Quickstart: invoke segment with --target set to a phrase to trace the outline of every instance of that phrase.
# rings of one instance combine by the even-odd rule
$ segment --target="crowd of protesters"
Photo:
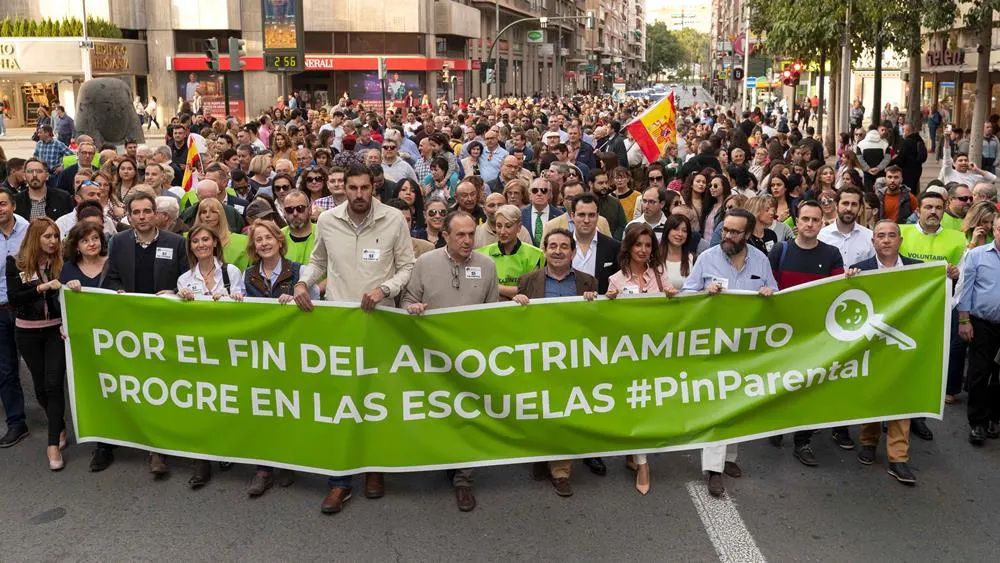
[[[779,133],[772,118],[757,110],[740,114],[697,104],[677,110],[677,137],[651,162],[624,127],[647,106],[644,100],[580,96],[493,99],[373,112],[348,100],[320,109],[273,109],[248,122],[182,113],[165,126],[165,145],[154,148],[127,141],[121,151],[79,134],[68,147],[43,125],[33,159],[6,159],[0,197],[0,239],[6,247],[5,275],[0,275],[0,303],[8,312],[0,323],[0,393],[8,426],[0,447],[14,446],[27,435],[17,356],[23,357],[48,422],[47,461],[51,470],[63,469],[65,366],[58,292],[96,286],[125,292],[241,300],[246,296],[269,298],[310,311],[316,299],[356,302],[367,311],[379,305],[399,306],[415,316],[432,309],[508,300],[528,307],[533,299],[571,296],[615,298],[620,295],[752,290],[764,298],[782,289],[828,277],[940,259],[948,262],[948,277],[958,281],[946,402],[953,403],[966,391],[972,445],[1000,436],[996,355],[1000,339],[1000,290],[996,284],[998,220],[994,176],[970,163],[966,153],[951,150],[940,180],[920,186],[921,138],[904,150],[891,149],[879,127],[847,136],[834,153],[795,120]],[[888,472],[910,486],[917,480],[908,465],[909,435],[934,439],[923,419],[887,424]],[[723,476],[741,477],[736,445],[705,448],[701,461],[709,493],[724,494]],[[859,449],[858,462],[872,465],[882,426],[861,426],[856,444],[848,427],[833,428],[832,443],[844,450]],[[550,480],[557,494],[571,496],[571,460],[534,464],[535,478]],[[293,482],[294,473],[258,466],[247,488],[251,497]],[[322,512],[337,513],[352,496],[352,477],[331,477]],[[451,474],[459,509],[475,508],[472,469]],[[811,432],[795,432],[792,453],[805,466],[818,465]],[[646,494],[651,488],[647,455],[628,456],[637,491]],[[114,447],[99,444],[91,456],[90,471],[102,471],[114,461]],[[199,489],[212,479],[212,463],[196,460],[188,485]],[[367,473],[363,490],[368,498],[382,497],[386,488],[381,473]],[[149,472],[162,477],[172,465],[165,455],[149,453]],[[590,471],[603,476],[608,468],[600,457],[582,460]]]

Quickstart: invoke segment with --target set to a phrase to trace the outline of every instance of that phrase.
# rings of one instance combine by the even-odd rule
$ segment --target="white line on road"
[[[687,483],[688,492],[719,558],[722,563],[767,563],[745,525],[736,507],[727,494],[719,498],[712,497],[708,492],[704,481],[692,481]]]

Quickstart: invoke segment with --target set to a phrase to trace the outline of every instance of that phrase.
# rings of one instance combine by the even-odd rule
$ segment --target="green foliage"
[[[684,50],[684,59],[682,62],[686,64],[699,64],[704,67],[706,60],[709,43],[709,34],[687,27],[685,27],[673,33]]]
[[[78,18],[63,18],[57,21],[52,19],[38,20],[31,20],[24,18],[12,18],[8,15],[0,23],[0,37],[81,37],[83,33],[83,24]],[[121,30],[107,20],[96,18],[87,18],[88,33],[91,37],[100,38],[122,38]]]
[[[684,49],[674,34],[669,30],[664,22],[657,21],[652,24],[647,24],[646,45],[646,54],[648,69],[651,74],[658,74],[669,68],[673,68],[682,63],[685,55]]]

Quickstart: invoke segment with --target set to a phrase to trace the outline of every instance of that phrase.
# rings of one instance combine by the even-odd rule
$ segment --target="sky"
[[[670,23],[675,22],[677,29],[684,26],[680,24],[682,11],[686,27],[691,27],[700,31],[709,32],[711,24],[711,0],[646,0],[647,8],[647,22],[651,23],[657,20],[667,22],[673,30],[675,26]]]

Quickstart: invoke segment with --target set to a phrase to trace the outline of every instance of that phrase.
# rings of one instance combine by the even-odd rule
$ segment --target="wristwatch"
[[[387,299],[389,297],[391,296],[391,291],[388,285],[383,284],[379,286],[379,288]]]

